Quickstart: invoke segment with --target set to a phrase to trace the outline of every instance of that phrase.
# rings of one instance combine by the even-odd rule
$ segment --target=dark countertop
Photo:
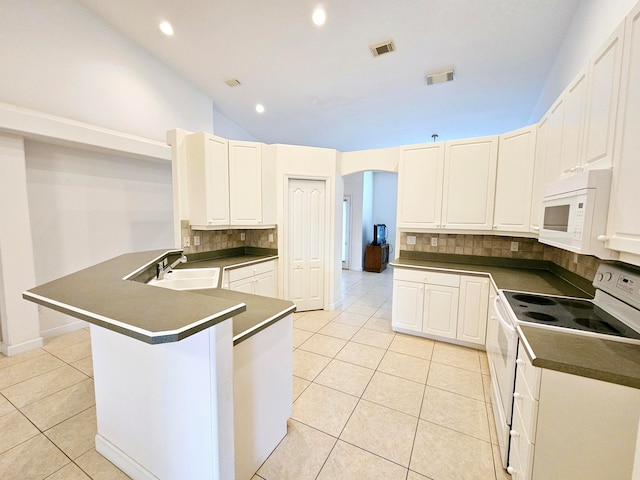
[[[640,345],[626,343],[595,338],[582,335],[561,332],[524,325],[518,325],[518,332],[528,357],[534,366],[618,384],[640,389]]]
[[[180,251],[157,250],[123,255],[26,291],[22,294],[25,299],[151,344],[175,342],[208,328],[230,317],[234,317],[234,345],[294,311],[296,307],[292,302],[219,289],[178,291],[147,285],[139,281],[122,280],[133,272],[152,267],[169,252],[175,253]],[[264,262],[264,258],[258,260],[251,254],[253,260]],[[250,304],[251,311],[243,317]],[[203,263],[197,267],[206,267]]]
[[[637,388],[640,388],[640,345],[631,344],[545,329],[533,326],[519,325],[517,330],[528,355],[534,366]],[[592,298],[591,293],[577,287],[558,274],[543,268],[527,268],[520,265],[512,267],[482,264],[483,259],[479,259],[479,263],[413,259],[400,257],[390,264],[395,267],[437,270],[476,275],[489,275],[498,289],[587,298]]]
[[[394,267],[437,270],[448,271],[454,271],[462,274],[483,275],[490,275],[497,289],[533,292],[552,295],[560,295],[585,298],[592,298],[590,294],[571,283],[559,275],[547,269],[541,268],[530,268],[519,266],[512,267],[491,265],[481,263],[423,260],[400,257],[389,264]]]

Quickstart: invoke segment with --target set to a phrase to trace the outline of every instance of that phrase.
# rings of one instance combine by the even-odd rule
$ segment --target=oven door
[[[505,302],[500,295],[495,295],[491,307],[491,314],[488,321],[486,347],[492,381],[491,390],[492,402],[503,467],[507,466],[509,443],[509,434],[512,417],[513,398],[518,337],[515,327],[505,306]]]

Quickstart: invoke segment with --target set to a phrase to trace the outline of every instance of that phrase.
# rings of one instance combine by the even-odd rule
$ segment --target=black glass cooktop
[[[503,291],[510,306],[519,321],[549,326],[572,329],[627,338],[640,339],[640,334],[590,301],[582,299],[550,296],[508,291]]]

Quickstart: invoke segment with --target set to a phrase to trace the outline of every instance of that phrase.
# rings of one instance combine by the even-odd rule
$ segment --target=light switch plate
[[[271,233],[269,233],[268,236],[268,241],[272,243],[274,240],[274,235]]]
[[[183,236],[183,247],[190,247],[190,238],[189,236],[185,236],[184,238]]]
[[[407,236],[407,245],[415,245],[416,243],[416,236]]]
[[[245,241],[245,233],[243,232],[241,233],[240,234],[240,239],[241,241]]]
[[[438,237],[431,237],[431,246],[433,247],[437,247],[438,245]]]
[[[200,236],[196,235],[194,237],[194,246],[199,246],[200,244]]]
[[[513,241],[511,243],[511,251],[513,252],[517,252],[519,249],[519,242]]]

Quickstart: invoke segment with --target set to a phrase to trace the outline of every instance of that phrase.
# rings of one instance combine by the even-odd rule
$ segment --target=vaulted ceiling
[[[345,151],[431,141],[435,132],[441,140],[496,134],[527,125],[579,1],[573,0],[323,0],[327,21],[321,28],[310,21],[317,0],[108,0],[78,0],[144,49],[171,67],[212,98],[215,108],[261,141],[336,148]],[[456,71],[452,82],[427,86],[424,74],[452,67]],[[394,41],[396,51],[374,58],[368,46],[389,40]],[[162,20],[171,22],[175,35],[166,37],[157,27]],[[237,78],[242,85],[231,88],[224,81]],[[254,108],[260,102],[266,109],[261,115]]]

